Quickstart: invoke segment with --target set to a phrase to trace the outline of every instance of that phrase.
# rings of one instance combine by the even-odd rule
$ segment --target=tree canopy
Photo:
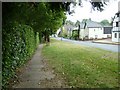
[[[2,7],[3,15],[3,27],[5,27],[13,23],[14,22],[19,23],[17,24],[22,24],[31,26],[34,30],[34,31],[42,33],[45,38],[52,34],[53,33],[65,23],[66,17],[66,15],[67,11],[70,15],[72,12],[70,9],[70,4],[72,4],[76,5],[78,3],[75,1],[71,2],[67,2],[67,1],[65,2],[27,2],[25,3],[21,2],[17,3],[15,2],[11,3],[9,2],[3,3],[3,9]],[[94,11],[96,7],[98,11],[102,11],[105,4],[105,2],[94,2],[94,0],[90,0],[91,6],[92,4]],[[80,0],[79,1],[79,5],[81,5],[82,1]]]
[[[110,25],[109,21],[105,19],[106,20],[103,20],[100,22],[103,26],[108,25]]]
[[[16,68],[20,66],[22,64],[24,64],[27,59],[32,56],[33,53],[39,43],[39,35],[42,39],[43,37],[45,41],[49,42],[50,40],[49,36],[54,33],[64,24],[65,24],[66,16],[67,11],[70,15],[72,12],[70,9],[70,4],[72,4],[76,5],[76,2],[18,2],[3,2],[2,5],[2,28],[3,32],[2,36],[4,37],[2,41],[3,41],[3,47],[2,45],[3,53],[3,58],[2,67],[3,65],[2,72],[3,70],[2,75],[3,77],[2,82],[3,80],[2,85],[3,87],[7,85],[8,84],[8,80],[14,76]],[[104,6],[102,4],[98,2],[99,3],[94,2],[91,0],[91,6],[92,4],[94,8],[99,8],[98,11],[102,11],[101,10],[100,8]],[[79,1],[81,5],[81,0]]]

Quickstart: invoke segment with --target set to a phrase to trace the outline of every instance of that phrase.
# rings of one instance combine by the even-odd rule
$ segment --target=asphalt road
[[[71,40],[63,38],[62,37],[62,41],[64,41],[73,43],[82,45],[86,46],[90,47],[88,46],[98,48],[110,51],[115,52],[120,52],[120,45],[115,45],[107,44],[93,43],[91,42],[93,41],[81,41]],[[61,38],[59,38],[57,37],[57,38],[54,39],[61,40]]]

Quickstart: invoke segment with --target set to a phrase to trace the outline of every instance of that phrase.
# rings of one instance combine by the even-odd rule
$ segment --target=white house
[[[88,20],[85,22],[80,23],[80,29],[79,36],[80,34],[79,39],[83,40],[87,40],[100,39],[107,38],[111,38],[112,28],[112,26],[103,26],[99,23],[91,20]],[[74,31],[77,31],[78,34],[78,27],[74,26],[76,25],[65,24],[63,28],[64,32],[66,32],[68,38],[69,38],[73,35]],[[59,29],[59,35],[60,33],[61,29],[60,31]]]
[[[113,23],[112,36],[112,41],[115,42],[120,42],[120,11],[116,13],[114,18]]]
[[[94,21],[88,20],[87,19],[86,23],[80,23],[80,39],[84,40],[87,39],[101,39],[111,37],[111,33],[112,27],[110,26],[104,26],[104,27],[99,23]]]

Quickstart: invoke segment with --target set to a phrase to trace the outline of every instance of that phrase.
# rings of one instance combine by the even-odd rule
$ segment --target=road
[[[64,41],[73,43],[82,45],[86,46],[90,47],[88,46],[98,48],[110,51],[115,52],[120,52],[120,45],[115,45],[107,44],[93,43],[91,42],[93,41],[79,41],[71,40],[63,38],[62,37],[63,42]],[[61,38],[56,38],[54,39],[60,40],[61,40],[61,39]]]

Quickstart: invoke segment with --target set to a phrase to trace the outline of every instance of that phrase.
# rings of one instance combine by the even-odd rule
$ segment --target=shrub
[[[25,64],[26,61],[31,57],[39,43],[39,35],[38,33],[33,31],[33,30],[30,26],[18,24],[17,23],[13,23],[13,24],[9,26],[4,28],[3,26],[3,28],[2,39],[3,37],[2,42],[2,49],[3,53],[2,72],[2,84],[3,88],[8,86],[9,85],[8,81],[15,76],[15,72],[17,68],[18,68],[24,64]]]
[[[78,35],[77,31],[73,31],[72,35],[72,39],[78,40],[76,39],[78,39]]]

